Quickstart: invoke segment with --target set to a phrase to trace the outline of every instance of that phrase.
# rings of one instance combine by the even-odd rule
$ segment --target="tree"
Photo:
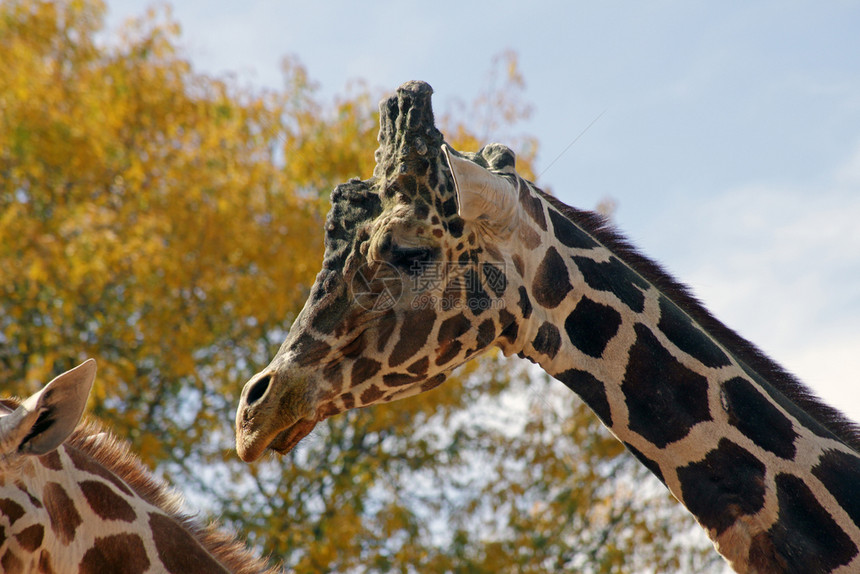
[[[103,45],[92,40],[102,30],[104,6],[95,0],[5,0],[0,3],[0,294],[0,381],[8,393],[27,394],[53,375],[92,355],[100,368],[90,410],[128,440],[145,461],[191,494],[191,501],[248,535],[254,543],[300,571],[411,572],[535,572],[564,567],[601,572],[618,571],[621,561],[648,569],[710,563],[700,547],[673,539],[672,533],[690,529],[691,520],[669,505],[654,479],[653,496],[640,497],[643,472],[570,394],[557,398],[557,385],[495,357],[468,365],[442,387],[416,398],[335,417],[286,457],[246,466],[235,457],[231,421],[243,381],[267,363],[307,294],[322,255],[322,233],[328,193],[336,183],[372,173],[377,124],[373,94],[363,87],[332,102],[322,101],[303,66],[293,58],[284,61],[285,88],[266,92],[197,73],[177,48],[178,27],[167,12],[150,12]],[[451,111],[440,121],[454,146],[473,150],[486,138],[517,142],[522,171],[529,174],[538,147],[534,139],[504,132],[526,113],[514,54],[499,58],[495,83],[475,104],[482,114]],[[511,404],[529,404],[520,419],[492,425]],[[463,123],[462,117],[484,118],[480,126]]]
[[[5,379],[23,381],[33,388],[51,372],[64,369],[86,356],[96,356],[101,367],[94,409],[120,433],[131,437],[147,463],[186,458],[224,421],[248,366],[261,363],[277,337],[274,331],[300,305],[321,253],[318,238],[321,219],[317,197],[309,198],[288,182],[288,169],[276,162],[284,137],[305,137],[285,121],[291,104],[285,94],[244,92],[229,83],[197,75],[175,51],[176,24],[157,22],[155,14],[129,27],[114,50],[98,49],[91,40],[101,25],[101,5],[94,2],[8,2],[4,4],[0,90],[4,100],[0,151],[3,281],[1,362]],[[305,88],[297,84],[290,97],[300,99]]]

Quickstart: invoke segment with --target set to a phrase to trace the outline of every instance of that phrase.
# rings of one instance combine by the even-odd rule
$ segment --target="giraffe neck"
[[[748,343],[711,317],[687,291],[604,226],[594,215],[571,209],[522,181],[519,195],[523,209],[522,252],[514,258],[524,278],[517,303],[522,316],[515,342],[503,342],[503,350],[528,358],[576,392],[619,439],[690,510],[734,568],[742,572],[829,572],[843,566],[848,571],[860,570],[860,498],[855,493],[860,480],[858,438],[836,412],[814,400],[800,384]]]
[[[14,469],[0,475],[0,570],[8,572],[60,572],[73,570],[83,572],[240,572],[249,574],[267,571],[265,563],[255,558],[233,539],[213,529],[201,526],[180,513],[181,499],[153,477],[123,443],[93,424],[81,426],[61,447],[44,455],[22,459]]]

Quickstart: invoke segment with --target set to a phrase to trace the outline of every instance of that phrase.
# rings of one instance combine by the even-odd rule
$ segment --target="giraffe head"
[[[16,398],[0,399],[0,572],[118,572],[142,574],[146,572],[271,573],[277,571],[248,551],[235,536],[203,525],[181,513],[182,498],[153,477],[126,445],[93,420],[79,424],[96,374],[96,362],[91,359],[55,378],[38,392],[23,401]]]
[[[426,391],[440,384],[450,371],[494,344],[511,346],[517,338],[516,318],[510,307],[517,307],[517,286],[512,284],[512,271],[523,264],[513,247],[520,211],[514,153],[502,145],[489,145],[476,154],[460,154],[443,143],[443,136],[435,127],[430,101],[432,89],[425,83],[411,82],[401,86],[396,95],[380,103],[380,141],[373,178],[362,181],[356,179],[336,187],[326,222],[324,262],[304,307],[272,362],[244,386],[237,414],[237,450],[242,460],[254,461],[268,448],[285,454],[321,420],[348,409],[394,400]]]

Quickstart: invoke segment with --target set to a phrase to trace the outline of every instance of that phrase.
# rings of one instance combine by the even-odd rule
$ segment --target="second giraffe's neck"
[[[7,541],[16,537],[20,549],[38,553],[18,557],[17,562],[38,561],[40,572],[68,571],[93,572],[140,572],[275,573],[265,562],[252,555],[235,537],[198,523],[181,512],[182,498],[153,476],[125,444],[95,422],[81,424],[63,444],[46,454],[21,461],[18,475],[0,476],[0,482],[8,478],[5,503],[0,511],[0,524],[7,512]],[[5,567],[8,556],[4,554],[1,571],[32,571],[25,568]],[[24,538],[23,532],[40,532],[37,538]],[[17,406],[17,399],[6,404]]]
[[[547,372],[576,392],[641,462],[647,466],[698,519],[721,552],[738,571],[762,572],[779,571],[828,572],[843,565],[860,570],[860,502],[853,492],[860,479],[859,440],[833,410],[817,402],[797,381],[713,317],[680,285],[609,230],[594,215],[574,210],[521,182],[523,252],[513,259],[525,279],[517,301],[522,317],[515,343],[504,348],[541,365]]]

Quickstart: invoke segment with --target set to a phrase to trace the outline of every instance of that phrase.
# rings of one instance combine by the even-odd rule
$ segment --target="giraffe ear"
[[[38,392],[28,398],[12,413],[0,419],[0,454],[10,454],[14,451],[24,454],[40,455],[52,451],[65,441],[80,421],[96,374],[96,361],[89,359],[80,365],[56,377]]]
[[[515,219],[518,202],[518,194],[513,184],[506,178],[493,173],[476,163],[461,157],[444,143],[442,149],[452,174],[458,201],[458,215],[466,221],[486,220],[493,228],[502,229],[511,227]]]

